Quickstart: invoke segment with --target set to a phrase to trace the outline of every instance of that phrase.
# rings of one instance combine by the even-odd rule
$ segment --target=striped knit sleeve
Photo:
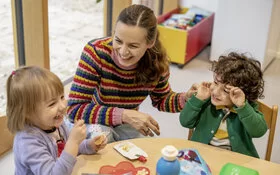
[[[121,118],[122,113],[123,109],[115,107],[111,107],[99,105],[94,99],[96,99],[95,94],[96,96],[99,86],[100,78],[100,74],[102,70],[102,65],[101,58],[102,54],[109,54],[103,46],[98,48],[98,41],[90,42],[85,46],[80,58],[79,62],[73,81],[70,91],[69,96],[67,112],[69,118],[71,122],[73,122],[79,119],[84,119],[85,123],[100,124],[109,126],[113,126],[118,125],[122,123]],[[93,45],[97,43],[97,46]]]
[[[176,112],[180,112],[184,106],[185,102],[185,97],[186,93],[179,93],[173,92],[168,81],[170,76],[170,74],[169,72],[160,78],[160,79],[158,84],[151,94],[150,96],[152,101],[153,106],[155,107],[160,111],[170,112],[174,113]]]

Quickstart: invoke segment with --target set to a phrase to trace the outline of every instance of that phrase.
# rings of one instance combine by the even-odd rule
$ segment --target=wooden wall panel
[[[178,0],[164,0],[163,3],[163,14],[169,12],[174,9],[178,8],[179,5]]]
[[[14,136],[10,133],[7,127],[7,117],[5,116],[0,116],[0,141],[1,139],[0,146],[0,156],[1,156],[11,149],[13,145],[13,140]]]
[[[116,21],[120,12],[126,7],[132,4],[132,0],[113,0],[112,9],[112,16],[110,17],[107,12],[107,8],[108,0],[104,0],[104,30],[104,34],[106,37],[108,32],[110,33],[110,36],[113,32]],[[108,19],[110,23],[111,21],[112,30],[110,31],[107,30],[110,30],[107,25]]]
[[[49,46],[48,23],[48,0],[23,0],[22,3],[24,31],[24,39],[25,51],[26,65],[35,65],[43,67],[48,69],[50,68],[49,53]]]

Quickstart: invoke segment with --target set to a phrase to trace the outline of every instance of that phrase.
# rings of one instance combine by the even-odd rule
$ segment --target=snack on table
[[[126,141],[118,143],[115,145],[114,144],[114,149],[118,151],[121,155],[131,160],[135,160],[139,158],[140,156],[144,156],[142,157],[146,158],[148,157],[147,153],[140,148],[133,144],[133,143]],[[143,160],[143,158],[140,159]]]
[[[125,144],[123,145],[122,145],[121,149],[124,151],[129,152],[129,150],[130,150],[132,146],[129,144]]]
[[[136,175],[146,175],[150,174],[148,170],[147,172],[147,170],[143,168],[142,170],[138,170]]]
[[[104,134],[100,135],[100,137],[94,141],[95,145],[101,145],[104,140],[105,140],[106,136],[107,135]]]

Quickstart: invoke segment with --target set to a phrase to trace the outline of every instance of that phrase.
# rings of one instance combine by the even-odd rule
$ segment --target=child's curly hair
[[[248,57],[244,54],[239,54],[235,52],[231,52],[226,56],[220,56],[218,60],[213,62],[211,69],[215,74],[219,75],[221,79],[221,83],[231,85],[242,89],[248,101],[255,101],[259,98],[264,98],[263,91],[264,93],[264,85],[263,74],[261,69],[261,65],[259,61]]]

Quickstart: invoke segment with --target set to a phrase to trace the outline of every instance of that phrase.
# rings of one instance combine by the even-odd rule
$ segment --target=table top
[[[132,143],[144,150],[148,155],[147,162],[143,163],[137,160],[130,162],[136,167],[144,166],[150,169],[151,175],[157,174],[155,173],[157,160],[161,157],[161,150],[164,146],[169,145],[174,145],[177,149],[194,148],[198,150],[198,151],[209,166],[211,170],[213,175],[218,175],[222,167],[227,163],[231,163],[254,169],[258,171],[260,175],[271,174],[275,174],[276,172],[280,172],[280,164],[275,163],[237,153],[212,146],[191,141],[185,139],[167,138],[140,138],[136,139],[126,140]],[[100,167],[104,165],[109,165],[116,166],[120,161],[129,161],[115,150],[113,146],[123,141],[118,142],[114,142],[107,145],[104,149],[93,155],[82,155],[78,156],[76,165],[73,170],[73,175],[79,175],[83,173],[98,173]]]

